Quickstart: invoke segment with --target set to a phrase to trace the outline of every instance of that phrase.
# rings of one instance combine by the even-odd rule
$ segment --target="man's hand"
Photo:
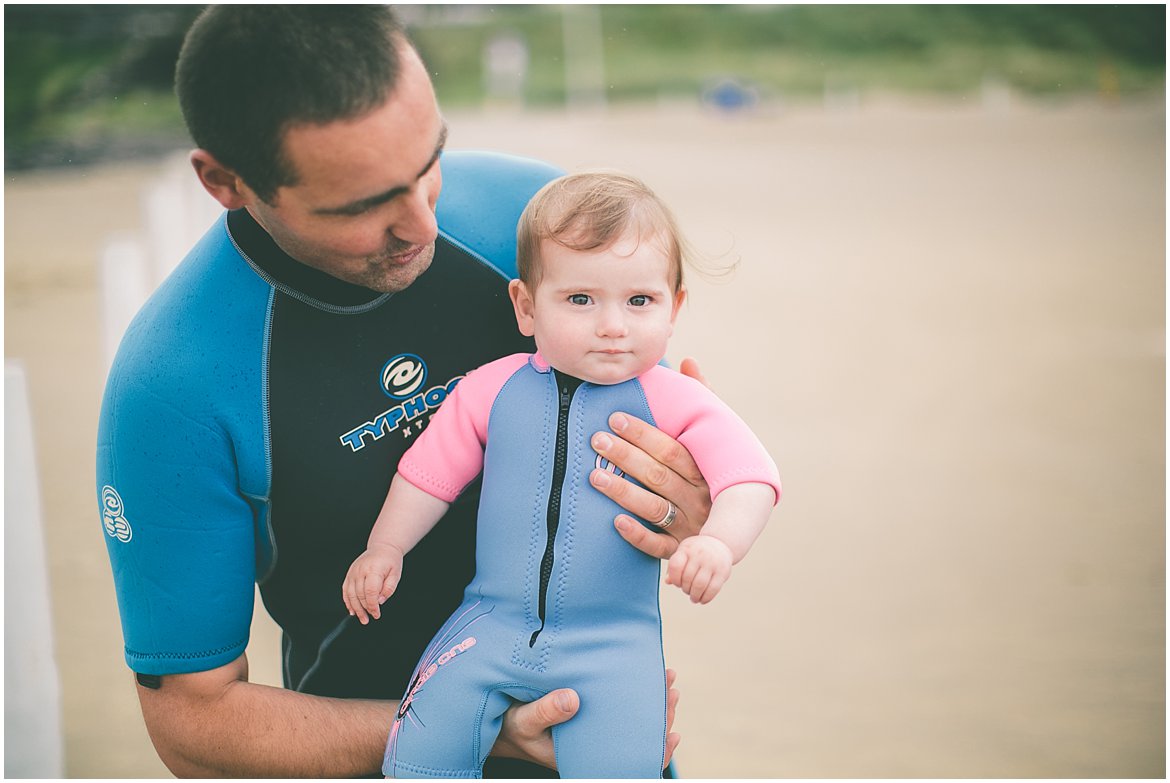
[[[596,469],[590,475],[591,484],[632,514],[652,522],[665,519],[671,504],[676,510],[675,522],[661,534],[651,531],[631,516],[619,515],[615,520],[616,529],[629,543],[646,554],[664,559],[673,555],[680,541],[697,534],[710,513],[711,501],[709,489],[692,457],[680,443],[645,422],[624,413],[610,415],[609,424],[615,435],[603,432],[594,434],[591,444],[598,453],[644,485],[645,489],[615,477],[607,471]],[[683,361],[680,370],[685,374],[707,385],[695,361],[689,358]]]
[[[504,716],[501,731],[493,747],[491,755],[528,761],[550,768],[556,768],[551,728],[567,721],[575,715],[580,705],[578,694],[570,689],[561,689],[552,692],[533,702],[514,706],[508,709]]]
[[[567,721],[575,715],[580,706],[580,699],[574,690],[560,688],[533,702],[514,706],[505,712],[502,728],[490,755],[499,757],[520,759],[555,769],[555,756],[551,728]],[[676,676],[675,670],[667,669],[667,725],[666,762],[668,764],[680,741],[680,736],[670,731],[673,726],[679,694],[674,687]]]

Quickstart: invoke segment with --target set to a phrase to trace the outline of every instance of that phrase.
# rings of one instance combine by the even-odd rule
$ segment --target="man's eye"
[[[573,304],[582,306],[590,304],[591,300],[589,296],[584,294],[574,294],[569,297],[569,301]]]
[[[378,205],[372,204],[357,204],[336,210],[332,214],[341,217],[359,217],[365,215],[373,210]]]
[[[646,295],[635,295],[629,299],[629,304],[635,307],[642,307],[648,305],[650,302],[650,297]]]

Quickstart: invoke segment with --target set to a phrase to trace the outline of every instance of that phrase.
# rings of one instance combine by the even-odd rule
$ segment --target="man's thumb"
[[[546,727],[562,723],[570,719],[579,710],[579,698],[576,692],[570,689],[562,689],[552,692],[537,702],[538,715]]]

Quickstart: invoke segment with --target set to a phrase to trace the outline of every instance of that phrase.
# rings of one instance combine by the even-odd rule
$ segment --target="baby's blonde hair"
[[[672,212],[645,183],[633,176],[610,170],[594,170],[563,176],[550,182],[534,195],[519,220],[517,235],[517,266],[520,279],[531,291],[539,284],[541,276],[541,244],[548,239],[576,252],[603,249],[620,238],[633,226],[641,239],[659,239],[670,262],[671,283],[675,294],[682,289],[683,281],[684,242]]]

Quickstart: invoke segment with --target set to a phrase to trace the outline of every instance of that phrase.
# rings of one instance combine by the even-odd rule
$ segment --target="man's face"
[[[437,227],[434,212],[442,181],[438,157],[447,136],[426,70],[411,47],[403,47],[400,80],[384,105],[361,117],[322,125],[303,124],[291,127],[284,136],[284,153],[297,177],[297,184],[277,189],[272,205],[252,197],[247,208],[283,251],[298,261],[350,283],[383,292],[402,291],[428,268],[433,258]]]

